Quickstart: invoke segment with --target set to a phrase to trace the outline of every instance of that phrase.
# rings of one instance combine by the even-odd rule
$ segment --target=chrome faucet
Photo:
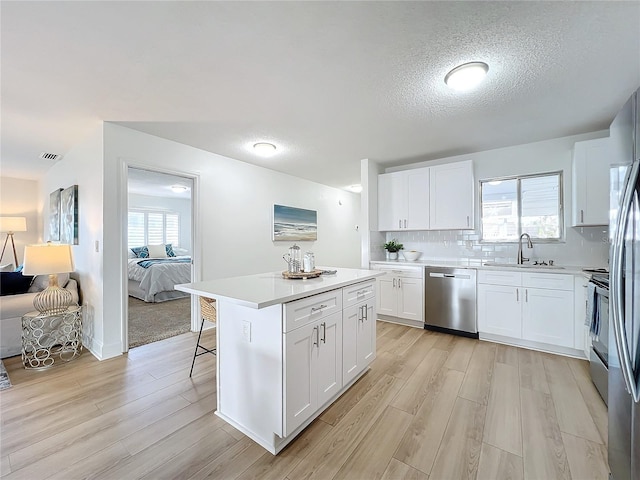
[[[525,236],[526,236],[527,240],[527,247],[532,250],[533,246],[529,233],[522,233],[519,239],[519,245],[517,259],[517,265],[521,265],[525,262],[530,260],[529,258],[525,258],[523,255],[523,250],[522,241]]]

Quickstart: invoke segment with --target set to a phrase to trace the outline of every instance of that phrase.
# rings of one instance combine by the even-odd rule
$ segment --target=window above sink
[[[522,233],[528,233],[534,242],[557,242],[563,240],[564,234],[562,171],[546,173],[480,180],[481,242],[516,243]]]

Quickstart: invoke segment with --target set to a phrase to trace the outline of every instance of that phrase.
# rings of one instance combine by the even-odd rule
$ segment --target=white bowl
[[[409,250],[407,251],[403,250],[402,253],[403,257],[408,261],[415,261],[421,256],[422,252],[414,250]]]

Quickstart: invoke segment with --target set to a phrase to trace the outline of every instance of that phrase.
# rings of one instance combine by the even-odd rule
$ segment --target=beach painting
[[[317,211],[298,208],[280,205],[275,204],[273,212],[273,241],[313,241],[317,240]]]

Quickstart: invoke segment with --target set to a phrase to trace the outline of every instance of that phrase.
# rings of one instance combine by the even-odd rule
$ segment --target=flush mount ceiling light
[[[177,193],[181,193],[187,191],[188,189],[189,188],[183,185],[173,185],[170,188],[173,192]]]
[[[362,185],[358,184],[354,184],[347,187],[345,188],[348,190],[355,193],[361,193],[363,189]]]
[[[264,156],[269,156],[275,153],[277,147],[273,144],[264,142],[254,143],[253,147],[254,151],[259,155]]]
[[[478,85],[483,80],[487,73],[489,68],[487,64],[483,62],[472,62],[460,65],[451,70],[445,77],[445,83],[451,88],[458,91],[466,91],[471,89]]]

